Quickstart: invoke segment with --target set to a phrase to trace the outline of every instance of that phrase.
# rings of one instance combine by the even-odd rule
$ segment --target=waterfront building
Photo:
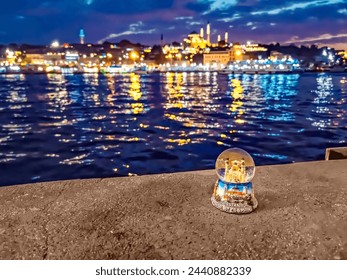
[[[242,45],[242,48],[244,52],[267,52],[268,50],[268,49],[264,47],[259,45],[260,44],[253,44],[249,42],[248,41],[246,45]]]
[[[7,65],[7,61],[6,57],[0,57],[0,66],[3,66]]]
[[[258,44],[251,44],[249,41],[246,45],[242,45],[243,59],[243,60],[254,59],[263,59],[268,58],[268,49],[265,47],[261,46]]]
[[[285,59],[290,58],[290,56],[285,54],[281,52],[275,51],[271,51],[269,59],[270,58],[272,60],[281,60]]]
[[[234,44],[231,48],[216,48],[210,49],[204,52],[203,57],[203,64],[214,64],[214,63],[226,65],[230,62],[235,61],[241,61],[248,58],[247,57],[242,50],[242,46],[238,44]]]
[[[211,65],[215,63],[220,64],[226,65],[227,63],[231,61],[232,57],[232,50],[230,49],[213,49],[203,54],[203,64],[206,65],[208,64]]]
[[[222,72],[226,74],[231,73],[239,73],[256,74],[279,73],[285,73],[302,72],[299,61],[291,58],[287,59],[283,59],[279,60],[278,59],[274,60],[269,59],[253,60],[236,61],[229,63],[227,67]]]
[[[25,54],[25,56],[24,63],[30,65],[28,64],[35,65],[44,65],[45,63],[45,53],[43,52],[38,51],[34,51],[28,50]]]
[[[96,66],[100,65],[101,61],[100,57],[98,56],[83,55],[78,57],[78,62],[81,66],[86,66],[86,65],[91,67],[92,66]],[[70,62],[77,62],[77,60],[73,59],[70,59]],[[70,55],[71,57],[71,54]]]

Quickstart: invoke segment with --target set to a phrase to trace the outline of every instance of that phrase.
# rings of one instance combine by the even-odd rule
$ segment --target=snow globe
[[[211,198],[211,201],[214,207],[226,212],[236,214],[245,214],[253,211],[257,208],[258,203],[254,195],[252,183],[251,181],[255,173],[255,165],[253,159],[250,154],[243,150],[238,148],[231,148],[222,152],[217,158],[215,168],[219,178],[215,184],[213,194]]]

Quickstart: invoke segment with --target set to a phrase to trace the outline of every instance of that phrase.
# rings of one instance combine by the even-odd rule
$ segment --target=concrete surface
[[[210,201],[213,185],[217,177],[213,171],[192,172],[135,177],[65,181],[33,184],[0,188],[0,259],[347,259],[347,160],[339,160],[261,167],[257,168],[254,185],[259,207],[255,212],[243,216],[224,213],[213,207]]]
[[[343,159],[347,159],[347,147],[339,147],[335,148],[327,148],[326,151],[325,160],[332,160]]]

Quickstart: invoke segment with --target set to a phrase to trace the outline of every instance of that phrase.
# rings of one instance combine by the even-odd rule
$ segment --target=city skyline
[[[201,27],[205,27],[209,20],[211,23],[211,41],[217,41],[217,36],[229,32],[229,40],[244,42],[250,40],[264,43],[299,44],[320,44],[347,49],[347,0],[293,1],[283,1],[277,4],[267,0],[170,0],[165,1],[153,0],[144,1],[136,0],[121,1],[103,0],[54,1],[48,0],[35,0],[31,1],[17,0],[3,3],[0,13],[0,44],[21,43],[50,44],[54,39],[63,42],[78,42],[80,27],[85,30],[85,42],[95,43],[107,40],[112,41],[119,41],[123,39],[149,44],[160,43],[160,34],[164,34],[164,42],[181,41],[191,31],[199,31]]]

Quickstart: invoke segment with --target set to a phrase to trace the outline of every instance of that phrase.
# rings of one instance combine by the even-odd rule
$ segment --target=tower
[[[207,38],[207,44],[210,45],[210,22],[208,22],[206,30]]]
[[[80,40],[80,44],[84,44],[85,33],[83,28],[81,28],[79,34]]]
[[[202,27],[200,30],[200,37],[203,38],[204,38],[204,30]]]
[[[226,45],[228,42],[228,32],[225,32],[225,40],[224,38]]]
[[[217,43],[221,41],[221,35],[218,35],[217,39]]]
[[[226,182],[229,181],[230,177],[230,172],[229,163],[229,159],[225,159],[224,161],[225,169],[224,179]]]
[[[164,44],[163,43],[164,37],[162,33],[161,35],[161,42],[160,40],[161,44],[161,46],[162,48]]]

